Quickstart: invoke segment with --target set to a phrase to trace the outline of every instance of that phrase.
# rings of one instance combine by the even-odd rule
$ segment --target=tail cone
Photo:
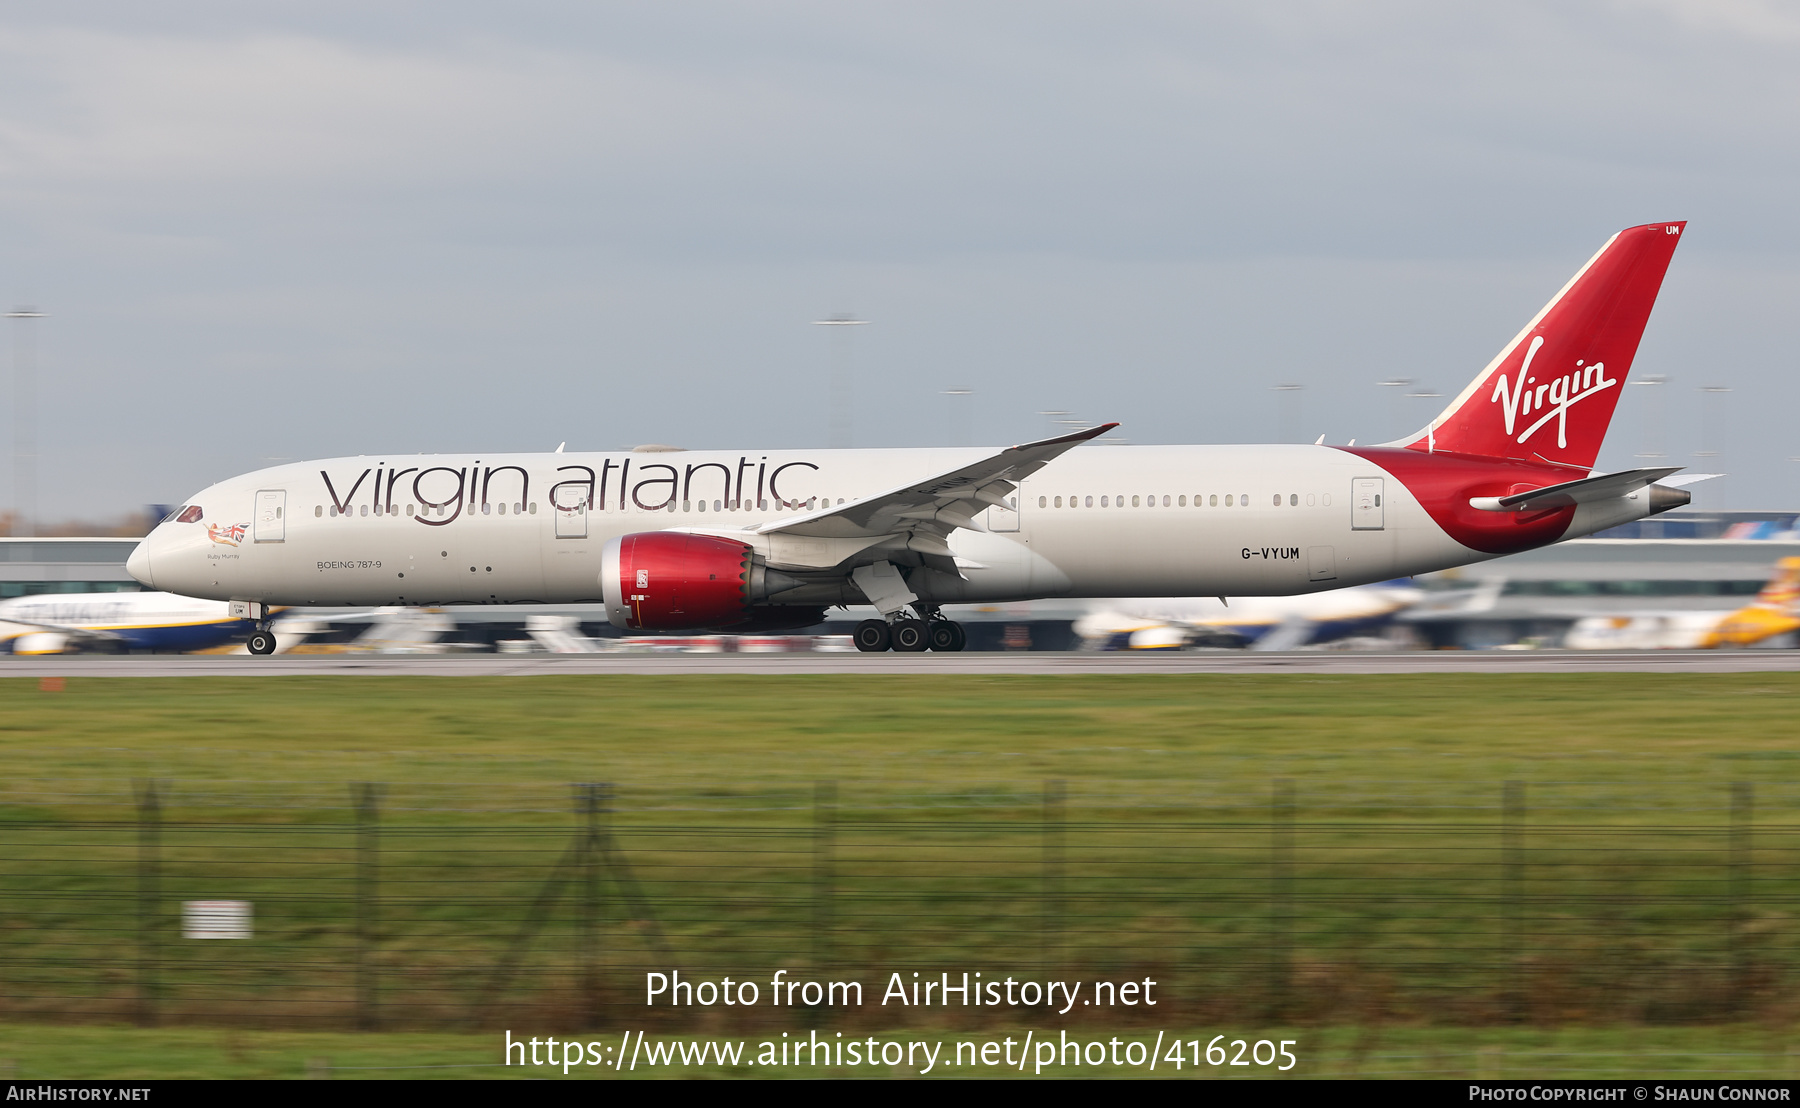
[[[1683,489],[1675,488],[1652,484],[1649,488],[1650,515],[1659,514],[1675,508],[1686,506],[1692,501],[1691,493]]]

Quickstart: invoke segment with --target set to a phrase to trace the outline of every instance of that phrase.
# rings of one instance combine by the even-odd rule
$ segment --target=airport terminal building
[[[141,587],[125,570],[125,562],[138,542],[137,538],[0,538],[0,599],[42,594],[138,591]]]

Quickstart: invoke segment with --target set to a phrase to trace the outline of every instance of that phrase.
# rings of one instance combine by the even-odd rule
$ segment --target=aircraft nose
[[[146,539],[138,544],[128,559],[125,568],[130,575],[147,588],[155,589],[152,575],[151,555],[149,550],[150,540]]]

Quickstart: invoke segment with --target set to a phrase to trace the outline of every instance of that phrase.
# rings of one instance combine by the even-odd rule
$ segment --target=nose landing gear
[[[269,630],[257,630],[250,635],[246,645],[252,655],[270,655],[275,651],[277,644],[275,636]]]

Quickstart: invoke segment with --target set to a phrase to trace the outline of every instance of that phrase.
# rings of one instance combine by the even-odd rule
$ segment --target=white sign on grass
[[[224,900],[183,901],[183,935],[189,939],[249,939],[252,933],[252,903],[247,901]]]

